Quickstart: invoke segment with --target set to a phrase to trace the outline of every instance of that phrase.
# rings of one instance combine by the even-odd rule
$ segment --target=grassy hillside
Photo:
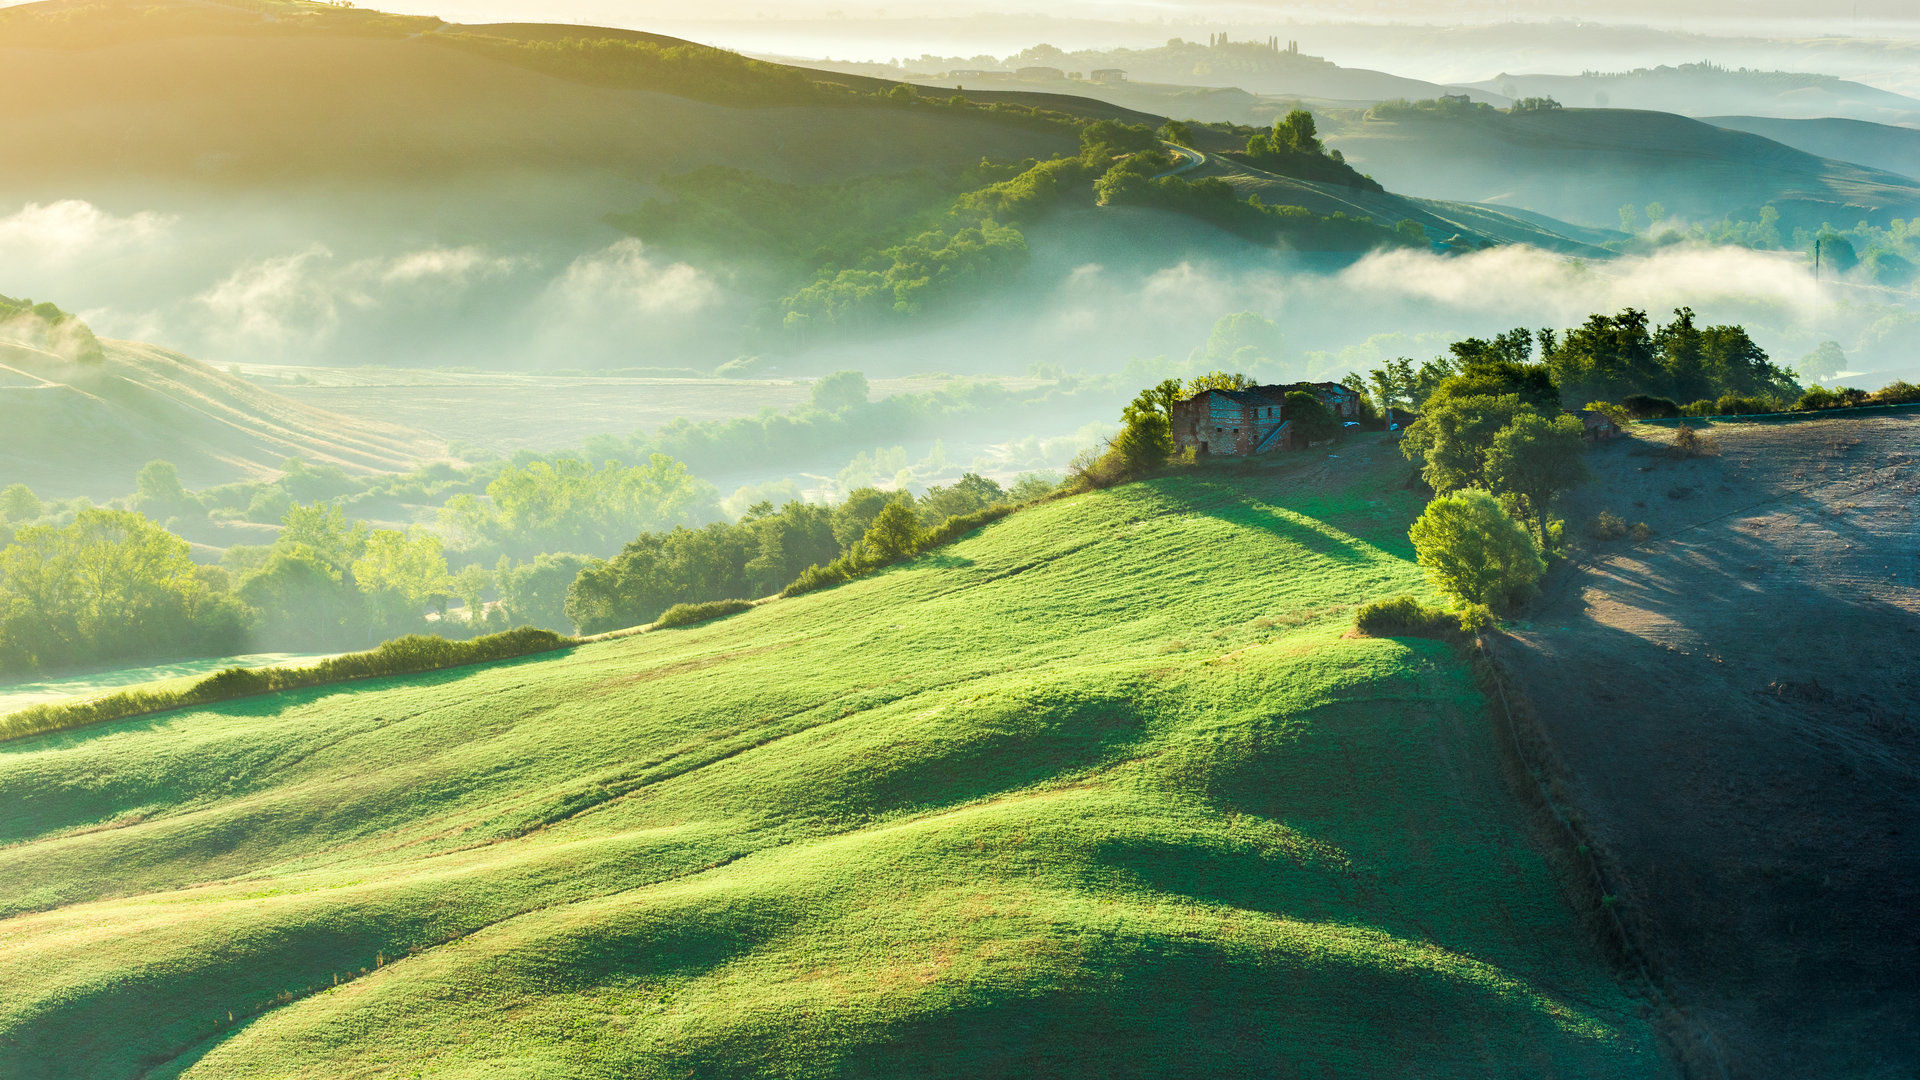
[[[1667,1073],[1646,1021],[1591,951],[1500,775],[1495,731],[1463,663],[1439,643],[1348,638],[1354,604],[1419,585],[1404,533],[1417,504],[1391,447],[1351,447],[1335,458],[1300,455],[1271,470],[1162,480],[1044,505],[884,574],[705,625],[599,642],[564,656],[275,697],[0,746],[0,1065],[21,1080],[55,1077],[1205,1075],[1616,1077]]]
[[[1710,123],[1723,128],[1749,132],[1818,156],[1852,163],[1920,179],[1920,129],[1841,118],[1784,119],[1750,116],[1719,116],[1709,118]]]
[[[588,221],[629,204],[645,178],[715,163],[749,168],[785,179],[814,180],[888,169],[958,167],[986,155],[1015,159],[1069,149],[1074,135],[981,113],[895,107],[873,97],[813,94],[803,73],[773,65],[721,64],[714,72],[638,50],[684,48],[670,38],[570,27],[571,38],[603,43],[582,53],[529,26],[464,27],[311,4],[278,3],[300,14],[267,20],[240,7],[175,0],[150,5],[108,0],[58,0],[0,10],[0,93],[9,103],[0,132],[9,149],[9,170],[0,194],[23,198],[127,196],[128,191],[177,201],[184,191],[250,189],[276,184],[323,187],[340,181],[399,186],[499,176],[519,201],[547,186],[528,179],[547,174],[558,187],[546,214]],[[541,217],[538,205],[515,211],[521,217]]]
[[[1240,197],[1257,196],[1267,204],[1301,206],[1320,214],[1342,213],[1389,224],[1409,219],[1419,223],[1433,240],[1444,240],[1459,234],[1482,243],[1530,244],[1549,250],[1589,255],[1602,253],[1597,245],[1617,236],[1602,229],[1584,228],[1538,214],[1433,198],[1421,198],[1278,175],[1216,155],[1209,155],[1205,164],[1185,175],[1194,180],[1215,176],[1228,181]]]
[[[1920,213],[1920,182],[1860,165],[1818,157],[1753,134],[1727,130],[1671,113],[1570,108],[1517,114],[1482,112],[1461,116],[1426,114],[1391,120],[1365,119],[1354,113],[1326,125],[1327,140],[1354,164],[1392,189],[1439,198],[1510,205],[1584,224],[1613,228],[1621,205],[1659,202],[1678,218],[1715,221],[1738,213],[1750,220],[1763,204],[1778,207],[1783,227],[1904,218]]]
[[[1503,74],[1472,86],[1511,98],[1550,96],[1569,106],[1669,111],[1694,116],[1733,114],[1809,118],[1840,116],[1886,123],[1908,123],[1920,115],[1920,100],[1829,75],[1784,71],[1733,70],[1710,64],[1696,63],[1612,73],[1591,72],[1576,76],[1525,74]]]
[[[146,343],[104,341],[98,358],[75,358],[28,340],[0,340],[0,474],[9,482],[24,482],[45,497],[119,497],[131,490],[135,473],[150,459],[172,460],[192,488],[272,475],[289,456],[359,472],[403,469],[444,452],[443,445],[424,435],[377,421],[352,419],[288,399],[176,353]]]

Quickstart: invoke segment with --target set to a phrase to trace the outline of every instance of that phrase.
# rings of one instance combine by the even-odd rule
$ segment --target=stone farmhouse
[[[1198,455],[1243,456],[1306,446],[1286,415],[1285,400],[1287,393],[1302,391],[1314,394],[1341,421],[1357,420],[1361,413],[1359,395],[1336,383],[1300,383],[1258,386],[1237,390],[1210,389],[1173,404],[1169,416],[1176,448],[1192,448]]]

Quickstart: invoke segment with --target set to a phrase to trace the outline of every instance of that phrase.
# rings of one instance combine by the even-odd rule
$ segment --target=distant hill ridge
[[[398,471],[445,453],[444,444],[403,428],[353,419],[292,401],[157,345],[112,340],[98,341],[96,355],[77,355],[42,336],[21,333],[17,322],[10,331],[0,326],[0,477],[26,483],[42,496],[118,497],[131,489],[136,471],[150,459],[171,460],[191,488],[275,475],[287,457],[355,472]]]

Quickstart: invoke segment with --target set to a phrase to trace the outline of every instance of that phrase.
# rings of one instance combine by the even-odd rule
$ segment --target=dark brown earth
[[[1555,573],[1533,615],[1496,648],[1559,760],[1561,786],[1615,883],[1617,911],[1696,1044],[1687,1069],[1694,1076],[1912,1078],[1920,1074],[1920,477],[1920,413],[1709,427],[1717,455],[1674,461],[1659,430],[1599,449],[1592,457],[1598,480],[1568,501],[1569,530],[1582,529],[1602,508],[1653,528],[1649,542],[1579,540],[1573,564]]]

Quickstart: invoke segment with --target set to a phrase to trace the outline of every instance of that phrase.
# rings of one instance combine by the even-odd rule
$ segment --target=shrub
[[[1873,404],[1884,405],[1909,404],[1920,403],[1920,387],[1903,381],[1894,381],[1871,395],[1870,400]]]
[[[1015,508],[1012,504],[1000,504],[967,514],[950,516],[927,532],[922,549],[926,550],[946,544],[965,534],[1005,517],[1013,512]]]
[[[419,673],[552,651],[575,644],[575,640],[542,629],[526,627],[458,642],[436,636],[413,635],[390,640],[373,650],[333,657],[308,666],[286,668],[228,668],[178,689],[124,691],[87,700],[35,706],[0,718],[0,739],[18,738],[161,711],[256,695],[369,678]]]
[[[1630,531],[1631,540],[1637,544],[1644,544],[1651,539],[1652,531],[1646,522],[1640,522],[1633,525]]]
[[[1512,609],[1531,598],[1547,568],[1539,544],[1529,530],[1509,515],[1492,494],[1480,489],[1468,488],[1435,498],[1408,532],[1420,562],[1437,590],[1463,604],[1485,605],[1496,610]]]
[[[728,599],[701,603],[680,603],[667,608],[653,623],[653,629],[662,629],[703,623],[751,609],[754,605],[751,601],[739,599]]]
[[[1717,446],[1710,436],[1689,425],[1681,424],[1675,429],[1674,437],[1669,449],[1673,456],[1684,458],[1710,455],[1717,451]]]
[[[1478,635],[1495,624],[1496,619],[1491,609],[1482,604],[1469,604],[1462,609],[1457,620],[1459,632],[1468,635]]]
[[[946,544],[967,533],[1005,517],[1017,508],[1011,504],[1002,503],[968,514],[951,516],[924,533],[916,532],[912,546],[891,559],[881,560],[874,557],[873,546],[864,541],[847,554],[824,566],[811,565],[779,594],[783,597],[793,597],[854,580],[897,560]],[[889,504],[889,508],[896,508],[900,504]],[[876,528],[881,519],[875,518]]]
[[[1623,398],[1621,403],[1629,415],[1636,419],[1656,419],[1675,418],[1681,415],[1680,406],[1670,399],[1646,394],[1632,394]]]
[[[1356,616],[1355,627],[1361,634],[1373,637],[1420,637],[1446,639],[1453,637],[1459,628],[1459,619],[1444,610],[1426,605],[1413,596],[1399,596],[1367,603],[1360,608]]]
[[[1731,416],[1736,415],[1760,415],[1781,411],[1778,403],[1766,398],[1728,394],[1721,397],[1714,403],[1715,415]]]
[[[1627,523],[1616,515],[1609,511],[1602,511],[1589,523],[1588,532],[1595,539],[1601,541],[1610,541],[1619,539],[1627,534],[1629,530]]]
[[[1702,399],[1690,403],[1681,408],[1681,414],[1685,416],[1703,417],[1716,415],[1717,403],[1711,399]]]

